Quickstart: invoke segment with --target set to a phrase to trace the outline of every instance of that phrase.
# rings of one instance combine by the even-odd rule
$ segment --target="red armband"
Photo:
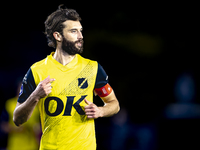
[[[94,89],[95,91],[98,95],[98,96],[103,97],[105,97],[109,95],[112,91],[112,87],[107,83],[106,85],[100,88],[96,88]]]

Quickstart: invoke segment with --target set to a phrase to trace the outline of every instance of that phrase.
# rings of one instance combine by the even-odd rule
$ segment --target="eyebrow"
[[[71,31],[74,30],[79,30],[77,28],[68,29]],[[84,28],[80,28],[81,32],[83,29]]]

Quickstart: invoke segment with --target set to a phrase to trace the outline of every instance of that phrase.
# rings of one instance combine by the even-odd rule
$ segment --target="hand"
[[[42,98],[46,97],[47,95],[51,93],[51,88],[52,90],[51,83],[52,82],[56,80],[52,78],[50,80],[50,76],[48,76],[48,77],[44,79],[44,80],[39,83],[34,92],[37,97],[39,97],[39,99]]]
[[[92,118],[95,119],[103,116],[101,115],[102,111],[101,107],[98,107],[93,103],[85,99],[84,100],[87,105],[86,107],[85,105],[85,114],[86,114],[88,118]]]

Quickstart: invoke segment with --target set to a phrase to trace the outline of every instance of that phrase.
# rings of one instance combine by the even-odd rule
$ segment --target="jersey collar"
[[[58,68],[63,71],[68,71],[70,69],[74,68],[76,65],[77,64],[79,55],[77,54],[76,54],[74,59],[69,63],[66,65],[65,66],[60,63],[56,60],[55,60],[53,56],[55,52],[51,52],[50,56],[49,54],[47,58]]]

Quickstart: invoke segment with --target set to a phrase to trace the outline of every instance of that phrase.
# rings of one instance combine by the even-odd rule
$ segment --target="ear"
[[[60,42],[61,42],[62,38],[61,34],[58,32],[54,32],[53,35],[56,40]]]

